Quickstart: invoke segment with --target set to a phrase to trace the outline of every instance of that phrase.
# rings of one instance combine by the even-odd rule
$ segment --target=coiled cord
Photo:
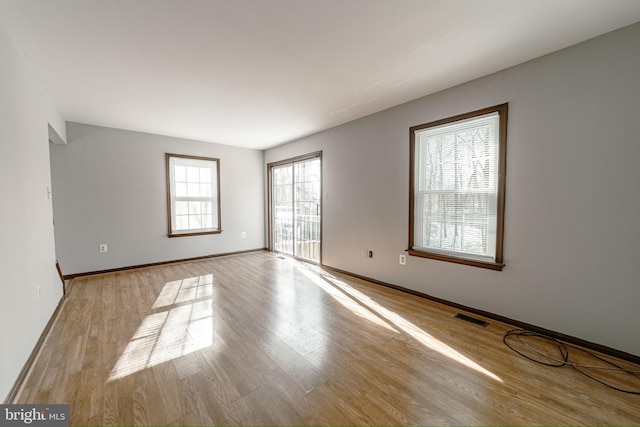
[[[587,350],[570,344],[564,343],[558,340],[539,333],[519,329],[509,331],[504,335],[503,340],[504,344],[515,352],[532,361],[546,366],[558,368],[566,366],[570,367],[592,380],[618,391],[630,394],[640,395],[640,371],[626,369]],[[618,387],[604,380],[595,377],[585,371],[590,369],[595,370],[606,371],[633,376],[638,383],[639,390],[629,390]],[[574,363],[569,360],[570,355],[569,352],[570,349],[578,351],[585,354],[594,359],[606,364],[606,366],[598,365],[590,365]],[[554,357],[544,352],[533,346],[530,342],[536,339],[540,339],[551,345],[559,355]],[[534,357],[516,348],[512,342],[519,342],[521,346],[530,350],[534,355]]]

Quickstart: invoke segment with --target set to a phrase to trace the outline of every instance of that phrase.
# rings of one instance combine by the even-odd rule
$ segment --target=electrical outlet
[[[406,254],[399,254],[399,264],[402,265],[406,265]]]
[[[242,231],[244,232],[241,232],[241,238],[246,238],[246,232]]]
[[[100,253],[104,253],[108,252],[108,248],[107,244],[100,244],[99,247],[99,251]]]

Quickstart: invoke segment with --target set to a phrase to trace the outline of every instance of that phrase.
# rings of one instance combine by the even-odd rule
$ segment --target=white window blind
[[[413,249],[486,262],[496,262],[496,251],[500,149],[500,119],[498,111],[429,128],[415,130],[414,175]]]
[[[218,177],[218,159],[197,158],[167,154],[168,164],[169,181],[170,235],[216,232],[220,230],[219,218]]]

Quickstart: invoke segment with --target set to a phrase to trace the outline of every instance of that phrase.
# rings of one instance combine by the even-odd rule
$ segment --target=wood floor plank
[[[570,367],[550,368],[527,360],[506,347],[501,339],[512,327],[492,320],[485,328],[453,318],[456,309],[270,253],[258,252],[76,278],[69,282],[67,296],[15,403],[70,403],[72,425],[579,425],[640,425],[640,396],[618,392],[591,380]],[[640,392],[640,377],[599,370],[590,372],[600,380]],[[606,364],[577,349],[573,357],[580,363]],[[613,362],[633,371],[640,371],[638,365],[606,357]]]
[[[303,414],[299,412],[299,406],[286,395],[283,394],[281,389],[274,384],[269,383],[246,395],[241,399],[245,403],[245,407],[250,409],[248,414],[249,424],[256,425],[308,425]]]
[[[185,379],[184,382],[187,388],[191,391],[190,395],[197,401],[195,408],[200,408],[205,417],[211,420],[213,425],[220,425],[239,424],[240,422],[234,403],[239,397],[233,387],[228,387],[228,378],[220,379],[220,372],[215,374],[207,371],[202,373],[195,374]]]

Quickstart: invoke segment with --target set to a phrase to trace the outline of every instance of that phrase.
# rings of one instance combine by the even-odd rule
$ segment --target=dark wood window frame
[[[272,192],[273,178],[272,176],[273,168],[284,165],[317,158],[322,162],[322,157],[323,153],[322,150],[313,152],[273,162],[267,164],[267,183],[268,227],[268,250],[274,252],[273,231],[273,220],[274,216],[273,207],[273,196]],[[323,228],[322,223],[323,219],[322,210],[322,197],[320,199],[320,240],[322,243],[322,234]],[[320,250],[319,265],[322,265],[322,250]],[[322,195],[322,171],[321,173],[320,194]]]
[[[503,258],[504,218],[505,195],[506,150],[507,134],[508,103],[498,105],[439,120],[411,127],[410,132],[410,173],[409,236],[408,255],[439,260],[500,271],[504,268]],[[444,254],[440,252],[430,252],[414,249],[414,215],[416,186],[415,182],[416,166],[416,132],[425,129],[453,123],[459,121],[481,116],[497,112],[499,116],[499,134],[498,143],[499,151],[497,185],[497,212],[495,252],[494,262],[464,257],[464,254],[457,255]]]
[[[180,237],[215,234],[219,234],[222,232],[221,225],[220,186],[220,159],[216,158],[186,155],[169,153],[165,153],[166,167],[167,210],[168,218],[168,237]],[[199,229],[194,229],[194,231],[176,232],[173,227],[172,220],[174,216],[173,212],[174,208],[173,199],[173,187],[171,169],[171,158],[188,159],[200,161],[211,162],[215,164],[215,173],[212,177],[216,182],[211,184],[214,186],[216,192],[215,196],[210,197],[211,200],[215,200],[215,207],[213,207],[217,213],[217,221],[210,227]]]

